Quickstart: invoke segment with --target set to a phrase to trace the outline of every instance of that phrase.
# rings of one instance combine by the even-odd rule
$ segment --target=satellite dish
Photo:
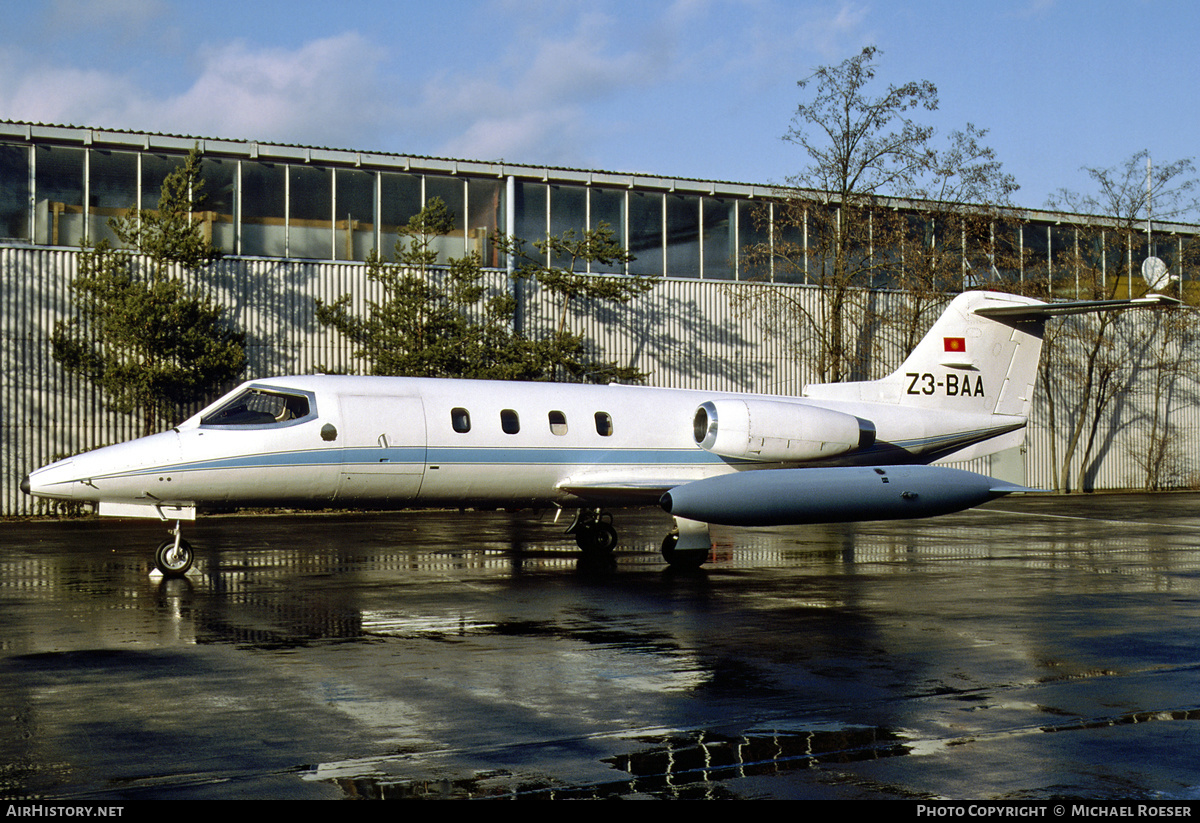
[[[1167,265],[1158,257],[1152,256],[1145,259],[1141,268],[1141,274],[1149,289],[1155,291],[1165,288],[1175,279],[1170,275]]]

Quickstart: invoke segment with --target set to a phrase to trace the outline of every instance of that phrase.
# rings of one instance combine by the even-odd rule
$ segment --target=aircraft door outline
[[[423,399],[417,395],[340,395],[339,400],[339,438],[341,464],[335,502],[369,502],[401,504],[416,500],[420,492],[426,466],[427,434]]]

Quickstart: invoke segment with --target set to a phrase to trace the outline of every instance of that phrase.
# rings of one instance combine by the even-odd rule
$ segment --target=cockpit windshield
[[[202,427],[258,427],[293,423],[313,414],[313,405],[308,393],[250,387],[203,417],[199,422]]]

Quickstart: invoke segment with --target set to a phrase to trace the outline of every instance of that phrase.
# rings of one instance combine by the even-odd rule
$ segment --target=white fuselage
[[[795,398],[642,387],[320,375],[253,380],[170,431],[90,452],[38,469],[29,476],[31,492],[44,497],[153,506],[515,506],[652,503],[664,491],[687,482],[739,470],[805,465],[928,463],[1021,427],[1024,419],[881,403]],[[857,419],[872,437],[829,459],[782,460],[717,454],[701,446],[694,425],[698,406],[714,400],[759,402],[833,410]],[[280,411],[278,420],[263,412],[222,415],[221,409],[251,389],[269,398],[281,394],[295,399],[293,412]]]

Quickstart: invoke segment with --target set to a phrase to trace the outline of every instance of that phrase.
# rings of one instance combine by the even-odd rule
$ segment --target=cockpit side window
[[[201,427],[260,427],[292,424],[315,415],[314,404],[310,395],[306,393],[251,387],[240,393],[201,419]]]

